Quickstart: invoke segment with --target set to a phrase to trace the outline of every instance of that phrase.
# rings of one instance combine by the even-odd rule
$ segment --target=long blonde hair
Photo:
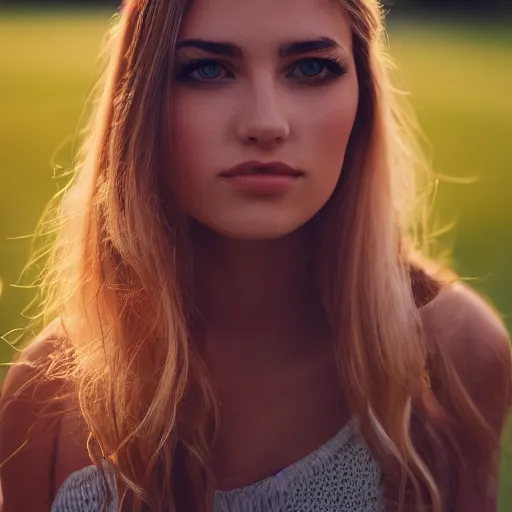
[[[59,316],[67,334],[66,367],[61,371],[75,387],[78,406],[90,432],[89,453],[99,467],[103,458],[113,461],[119,488],[130,491],[135,509],[149,506],[151,510],[211,511],[215,485],[209,462],[219,423],[219,409],[205,365],[189,334],[195,313],[189,287],[193,278],[188,227],[167,168],[172,156],[169,116],[173,55],[180,25],[190,1],[184,0],[139,0],[123,13],[111,31],[107,49],[107,63],[98,87],[98,100],[82,146],[76,172],[51,215],[58,234],[41,281],[43,319],[47,321]],[[349,333],[349,340],[338,343],[337,357],[340,379],[353,415],[358,418],[363,436],[389,478],[401,510],[429,508],[441,512],[443,505],[442,479],[430,459],[419,452],[419,439],[436,447],[440,437],[428,412],[434,398],[422,378],[429,366],[429,350],[411,286],[410,267],[416,232],[413,214],[416,206],[414,172],[421,163],[411,130],[391,80],[391,61],[387,55],[382,9],[377,0],[340,0],[352,23],[355,59],[360,87],[360,103],[341,178],[332,198],[316,219],[322,223],[317,262],[319,290],[334,334]],[[455,379],[451,401],[458,404],[455,420],[470,424],[474,442],[485,452],[489,430]],[[450,379],[450,368],[442,361],[440,375]],[[411,430],[415,417],[420,418],[417,439]]]

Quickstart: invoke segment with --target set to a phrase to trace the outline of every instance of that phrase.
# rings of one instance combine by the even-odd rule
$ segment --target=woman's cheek
[[[194,178],[194,174],[203,167],[200,164],[204,154],[207,150],[208,138],[212,137],[214,133],[208,125],[208,117],[203,109],[183,95],[176,98],[176,105],[172,113],[172,121],[171,125],[173,142],[174,157],[183,176],[188,181]]]
[[[339,155],[344,155],[356,116],[358,103],[356,94],[349,90],[347,96],[334,100],[330,102],[330,108],[326,110],[317,127],[317,131],[318,139],[324,147],[321,149],[329,154]]]

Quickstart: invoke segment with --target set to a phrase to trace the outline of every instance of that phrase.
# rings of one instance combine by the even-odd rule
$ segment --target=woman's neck
[[[204,321],[205,339],[208,346],[208,339],[217,353],[229,353],[231,357],[264,358],[267,362],[274,356],[291,355],[305,349],[305,344],[311,344],[326,335],[326,320],[317,295],[314,276],[310,265],[313,241],[306,229],[277,240],[249,241],[226,239],[202,228],[195,238],[196,301]]]

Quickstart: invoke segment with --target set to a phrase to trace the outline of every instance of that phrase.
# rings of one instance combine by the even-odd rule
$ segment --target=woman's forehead
[[[180,30],[180,39],[199,38],[203,39],[232,41],[240,46],[258,44],[280,45],[284,40],[301,40],[322,37],[328,37],[338,41],[346,48],[350,48],[352,39],[350,23],[340,0],[193,0]]]

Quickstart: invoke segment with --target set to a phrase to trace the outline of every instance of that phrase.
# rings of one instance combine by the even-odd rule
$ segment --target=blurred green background
[[[512,24],[495,21],[456,23],[434,17],[421,20],[406,17],[392,20],[389,26],[392,52],[399,64],[422,126],[431,146],[430,153],[435,170],[440,174],[460,179],[476,178],[470,185],[440,180],[433,214],[441,226],[456,220],[456,226],[443,240],[451,246],[456,270],[477,289],[491,299],[512,330]],[[25,12],[0,11],[0,204],[0,278],[3,283],[3,293],[0,299],[0,336],[27,324],[19,314],[31,297],[32,291],[14,287],[28,258],[30,240],[10,240],[32,233],[47,201],[59,188],[53,177],[53,164],[68,168],[73,154],[73,143],[87,96],[94,82],[97,69],[96,60],[104,33],[110,22],[111,10],[53,10],[49,11]],[[512,511],[512,431],[507,429],[502,460],[500,511]],[[0,361],[9,361],[13,351],[5,341],[0,346]]]

